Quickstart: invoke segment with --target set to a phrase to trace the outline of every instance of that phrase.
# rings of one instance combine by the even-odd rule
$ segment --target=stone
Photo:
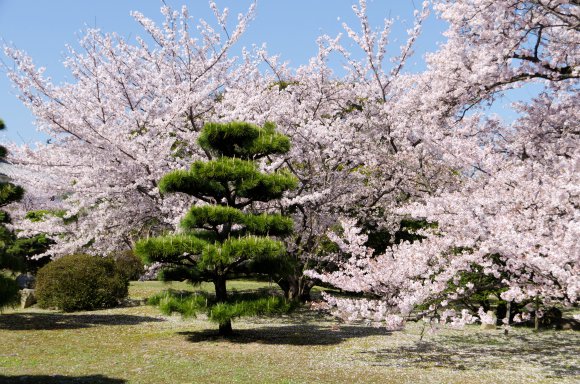
[[[495,330],[496,328],[497,318],[494,312],[490,310],[490,311],[487,312],[487,316],[489,316],[492,320],[492,322],[490,323],[482,323],[481,325],[481,329],[484,330]]]
[[[25,274],[21,274],[16,277],[16,282],[17,284],[20,289],[34,289],[35,285],[35,277],[29,272]]]
[[[25,288],[25,289],[20,290],[21,306],[22,310],[23,309],[27,308],[33,305],[37,302],[34,289]]]

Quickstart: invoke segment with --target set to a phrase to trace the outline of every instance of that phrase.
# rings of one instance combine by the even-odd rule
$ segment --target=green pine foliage
[[[17,271],[22,270],[24,266],[24,260],[9,252],[9,249],[16,240],[16,235],[5,226],[10,223],[10,215],[6,212],[0,209],[0,273],[4,270]],[[8,182],[0,182],[0,208],[21,199],[25,190],[21,187]],[[13,303],[16,299],[17,291],[17,287],[14,281],[8,276],[0,275],[0,308],[6,305]],[[0,162],[4,162],[7,154],[6,147],[0,146]],[[0,119],[0,130],[5,128],[4,122]]]
[[[7,248],[5,252],[6,258],[12,260],[15,264],[13,268],[8,268],[14,271],[23,271],[34,273],[41,267],[45,265],[49,261],[48,257],[35,260],[28,257],[37,254],[46,252],[54,242],[44,234],[39,234],[31,237],[21,238],[16,238]]]
[[[148,299],[148,304],[158,306],[163,314],[170,315],[174,313],[179,313],[184,317],[196,318],[199,313],[205,313],[209,320],[218,324],[222,324],[240,317],[277,315],[287,313],[295,308],[297,304],[295,301],[291,301],[279,296],[272,295],[267,292],[247,292],[230,294],[225,302],[217,302],[214,295],[209,294],[206,292],[187,292],[171,290],[167,290]]]
[[[18,295],[18,287],[16,281],[13,279],[0,273],[0,311],[3,307],[10,306],[16,304]]]
[[[273,173],[260,172],[258,161],[267,156],[280,155],[288,152],[290,148],[290,139],[276,131],[273,123],[267,123],[262,127],[242,122],[225,123],[206,123],[197,142],[208,156],[209,161],[195,161],[188,170],[179,170],[168,173],[158,182],[161,193],[185,193],[195,197],[204,205],[192,207],[181,221],[181,233],[140,240],[136,245],[136,253],[148,263],[157,262],[165,263],[166,267],[162,274],[164,278],[182,278],[193,282],[210,281],[214,283],[216,293],[212,300],[203,299],[203,306],[199,307],[200,299],[195,297],[186,299],[166,298],[158,303],[167,311],[190,314],[202,308],[207,309],[211,319],[219,323],[220,334],[231,333],[231,319],[242,316],[270,313],[259,308],[291,308],[276,298],[257,298],[231,302],[226,287],[226,280],[242,274],[248,275],[280,273],[291,266],[283,243],[278,239],[291,233],[293,224],[291,219],[278,214],[257,212],[254,208],[256,202],[266,202],[281,198],[284,192],[297,186],[297,179],[284,169]]]
[[[45,252],[52,242],[44,235],[39,235],[28,238],[17,238],[16,234],[5,226],[11,222],[9,213],[0,209],[0,273],[3,271],[9,271],[11,275],[16,272],[32,271],[39,266],[39,262],[34,262],[28,259],[27,256]],[[9,182],[0,182],[0,208],[2,208],[12,203],[19,201],[23,196],[25,191],[22,187]],[[9,277],[4,275],[0,275],[0,308],[15,301],[17,297],[17,284]],[[0,162],[4,162],[7,152],[6,147],[0,146]],[[5,128],[4,122],[0,119],[0,130]]]
[[[243,122],[231,122],[226,124],[214,123],[207,123],[204,127],[203,131],[200,136],[198,142],[205,151],[215,156],[219,157],[223,156],[231,158],[242,158],[256,160],[268,155],[279,154],[284,154],[288,152],[290,148],[290,141],[286,136],[275,131],[275,125],[270,122],[265,123],[262,128]]]
[[[251,201],[268,201],[281,198],[283,192],[294,187],[296,182],[293,176],[288,172],[281,171],[273,174],[265,174],[259,171],[256,162],[237,158],[222,157],[208,162],[198,161],[194,162],[189,171],[179,170],[171,172],[162,178],[159,184],[159,188],[162,193],[182,192],[193,196],[209,203],[219,202],[224,199],[230,199],[227,203],[231,206],[237,206],[234,196],[241,199],[245,198]],[[235,195],[231,192],[235,191]]]

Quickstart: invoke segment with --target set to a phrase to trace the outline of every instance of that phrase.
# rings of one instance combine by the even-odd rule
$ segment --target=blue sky
[[[63,0],[0,0],[0,41],[24,50],[33,58],[36,65],[46,67],[47,73],[57,83],[71,81],[61,63],[65,53],[65,44],[74,45],[86,27],[98,27],[104,32],[115,32],[130,39],[143,34],[141,27],[129,15],[130,11],[137,10],[157,21],[161,20],[159,9],[162,4],[160,0],[101,0],[95,1]],[[270,53],[278,54],[294,68],[306,63],[316,52],[316,37],[322,34],[335,35],[342,31],[341,23],[345,21],[352,26],[357,26],[351,7],[357,0],[258,0],[257,16],[236,48],[237,52],[244,46],[266,43]],[[2,133],[0,139],[20,143],[32,143],[44,138],[35,131],[33,124],[34,118],[16,97],[13,89],[4,72],[0,74],[0,116],[9,128]],[[368,0],[369,17],[374,26],[381,27],[384,18],[390,17],[399,18],[393,37],[393,48],[397,50],[405,38],[404,30],[410,27],[415,6],[420,6],[422,0]],[[445,27],[444,23],[431,17],[417,48],[416,69],[422,68],[422,55],[426,52],[435,50],[437,41],[443,41],[441,34]],[[185,3],[188,7],[192,16],[210,21],[214,20],[206,0],[166,0],[167,4],[178,9]],[[235,21],[236,14],[246,11],[252,0],[217,0],[218,7],[230,7],[230,21]],[[6,63],[6,58],[0,55]]]
[[[100,0],[96,1],[80,0],[0,0],[0,45],[8,44],[25,51],[32,56],[36,65],[46,67],[46,73],[58,84],[72,80],[62,65],[66,44],[74,45],[87,27],[98,27],[104,32],[115,32],[132,42],[137,35],[144,35],[141,28],[129,14],[136,9],[154,20],[161,22],[162,17],[159,11],[162,4],[161,0]],[[323,34],[334,36],[343,31],[341,23],[346,22],[353,27],[359,27],[351,8],[358,0],[258,0],[256,17],[234,50],[234,54],[246,46],[266,44],[271,54],[278,54],[294,68],[307,63],[308,59],[316,54],[316,38]],[[20,102],[4,72],[0,70],[0,116],[5,122],[8,129],[0,133],[0,141],[32,144],[47,139],[34,129],[34,117]],[[396,56],[398,48],[405,40],[405,30],[411,26],[413,10],[421,4],[422,0],[367,0],[369,17],[373,26],[381,27],[385,18],[396,18],[392,37],[392,54]],[[406,70],[419,71],[424,68],[423,56],[427,52],[435,52],[438,42],[444,42],[442,34],[446,27],[444,22],[431,15],[424,26],[424,30],[416,46],[416,53]],[[512,91],[490,109],[508,121],[514,119],[516,115],[509,107],[511,102],[521,99],[528,99],[540,88],[528,85],[521,90]],[[178,10],[185,3],[195,19],[203,18],[213,23],[214,18],[206,0],[166,0],[167,4]],[[238,13],[246,11],[253,0],[217,0],[218,7],[230,7],[230,20],[234,22]],[[10,64],[1,53],[0,59]],[[340,63],[336,62],[336,69],[340,72]],[[345,45],[350,44],[345,37]]]

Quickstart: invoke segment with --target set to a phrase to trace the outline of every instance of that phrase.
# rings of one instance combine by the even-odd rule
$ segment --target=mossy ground
[[[216,326],[202,317],[184,320],[179,316],[162,316],[155,307],[138,305],[105,310],[67,314],[33,308],[6,310],[0,315],[0,382],[15,383],[240,383],[550,383],[574,383],[580,381],[580,332],[551,330],[534,333],[530,329],[514,328],[506,338],[502,330],[484,331],[475,326],[460,330],[443,330],[434,334],[426,333],[420,341],[423,325],[410,323],[405,331],[392,333],[372,327],[340,324],[334,319],[306,309],[278,318],[251,318],[234,321],[235,334],[231,339],[218,338]],[[140,282],[131,284],[130,294],[135,304],[167,287],[159,282]],[[245,281],[231,283],[229,289],[247,290],[263,287],[269,283]],[[186,284],[174,283],[172,289],[188,289]]]

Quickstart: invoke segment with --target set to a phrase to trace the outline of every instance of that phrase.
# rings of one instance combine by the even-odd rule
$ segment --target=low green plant
[[[121,251],[118,251],[111,254],[108,256],[115,261],[118,272],[126,277],[129,281],[136,281],[143,275],[144,271],[144,265],[141,259],[135,255],[132,250],[125,250]]]
[[[289,313],[297,307],[297,303],[279,296],[275,296],[264,290],[254,292],[230,293],[225,303],[216,301],[215,295],[200,291],[196,292],[180,291],[169,289],[149,298],[147,304],[158,306],[163,314],[169,315],[177,312],[184,317],[196,318],[199,313],[206,313],[210,321],[219,324],[229,323],[236,318],[242,317],[265,316]]]
[[[4,275],[0,272],[0,309],[4,307],[13,305],[17,302],[18,298],[18,286],[15,280],[9,277]]]
[[[66,312],[81,310],[89,310],[116,306],[123,298],[127,297],[129,281],[124,274],[120,273],[113,259],[99,257],[83,254],[75,254],[62,257],[49,263],[38,271],[36,283],[36,293],[39,306],[45,308],[54,307]]]

